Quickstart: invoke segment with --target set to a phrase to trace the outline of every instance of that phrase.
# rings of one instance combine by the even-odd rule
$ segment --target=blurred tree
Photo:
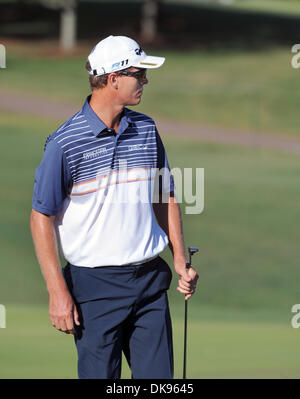
[[[23,3],[27,4],[38,3],[48,8],[54,9],[60,11],[60,30],[59,39],[60,45],[62,49],[67,50],[72,49],[76,45],[77,33],[77,16],[76,12],[78,0],[0,0],[0,4],[3,3],[14,3],[18,4]]]
[[[144,0],[142,7],[141,30],[141,38],[143,42],[150,43],[154,42],[155,39],[157,34],[157,29],[158,7],[158,0]]]
[[[12,3],[38,3],[48,8],[60,11],[60,20],[59,39],[60,47],[64,50],[68,50],[72,49],[76,46],[77,38],[77,10],[78,4],[80,1],[83,5],[85,0],[0,0],[0,3],[7,3],[8,1]],[[149,43],[153,43],[157,37],[158,25],[158,12],[159,0],[142,0],[141,14],[140,35],[143,42]],[[95,0],[101,2],[101,0]]]
[[[77,4],[77,0],[36,0],[40,3],[47,7],[60,10],[60,34],[59,41],[60,45],[63,50],[69,50],[75,47],[77,38],[77,17],[76,12]]]

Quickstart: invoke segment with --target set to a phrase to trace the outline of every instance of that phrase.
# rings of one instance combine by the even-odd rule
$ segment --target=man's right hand
[[[64,332],[68,334],[75,334],[75,328],[74,323],[78,326],[80,325],[78,312],[75,304],[69,292],[66,291],[58,293],[50,293],[49,304],[49,314],[52,325],[58,330]]]
[[[51,216],[44,214],[32,209],[30,220],[31,231],[37,255],[46,283],[50,298],[49,301],[49,314],[52,325],[59,330],[69,334],[75,334],[75,328],[74,323],[79,326],[80,325],[78,312],[68,289],[61,269],[57,248],[57,243],[54,224],[55,216]]]

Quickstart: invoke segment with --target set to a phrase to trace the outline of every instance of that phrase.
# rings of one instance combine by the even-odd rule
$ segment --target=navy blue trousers
[[[105,378],[116,379],[120,378],[121,370],[122,350],[132,371],[132,378],[173,378],[173,357],[172,328],[167,293],[172,277],[172,273],[167,263],[162,258],[158,257],[151,261],[137,266],[113,266],[90,268],[73,266],[69,264],[63,269],[63,273],[80,315],[80,326],[76,328],[75,341],[78,353],[78,378]]]

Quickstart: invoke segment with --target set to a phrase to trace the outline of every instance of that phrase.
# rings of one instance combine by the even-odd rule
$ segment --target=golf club
[[[185,300],[185,312],[184,331],[184,351],[183,370],[183,379],[186,379],[186,358],[187,338],[187,322],[188,304],[188,300]],[[187,270],[188,269],[192,266],[191,262],[191,258],[193,254],[197,253],[200,250],[196,247],[188,247],[189,257],[189,261],[186,265]]]

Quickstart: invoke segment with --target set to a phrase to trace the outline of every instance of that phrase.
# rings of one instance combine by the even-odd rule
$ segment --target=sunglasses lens
[[[145,69],[146,70],[142,70],[134,72],[121,72],[118,74],[122,75],[135,77],[136,79],[141,80],[145,79],[146,77],[147,70]]]

